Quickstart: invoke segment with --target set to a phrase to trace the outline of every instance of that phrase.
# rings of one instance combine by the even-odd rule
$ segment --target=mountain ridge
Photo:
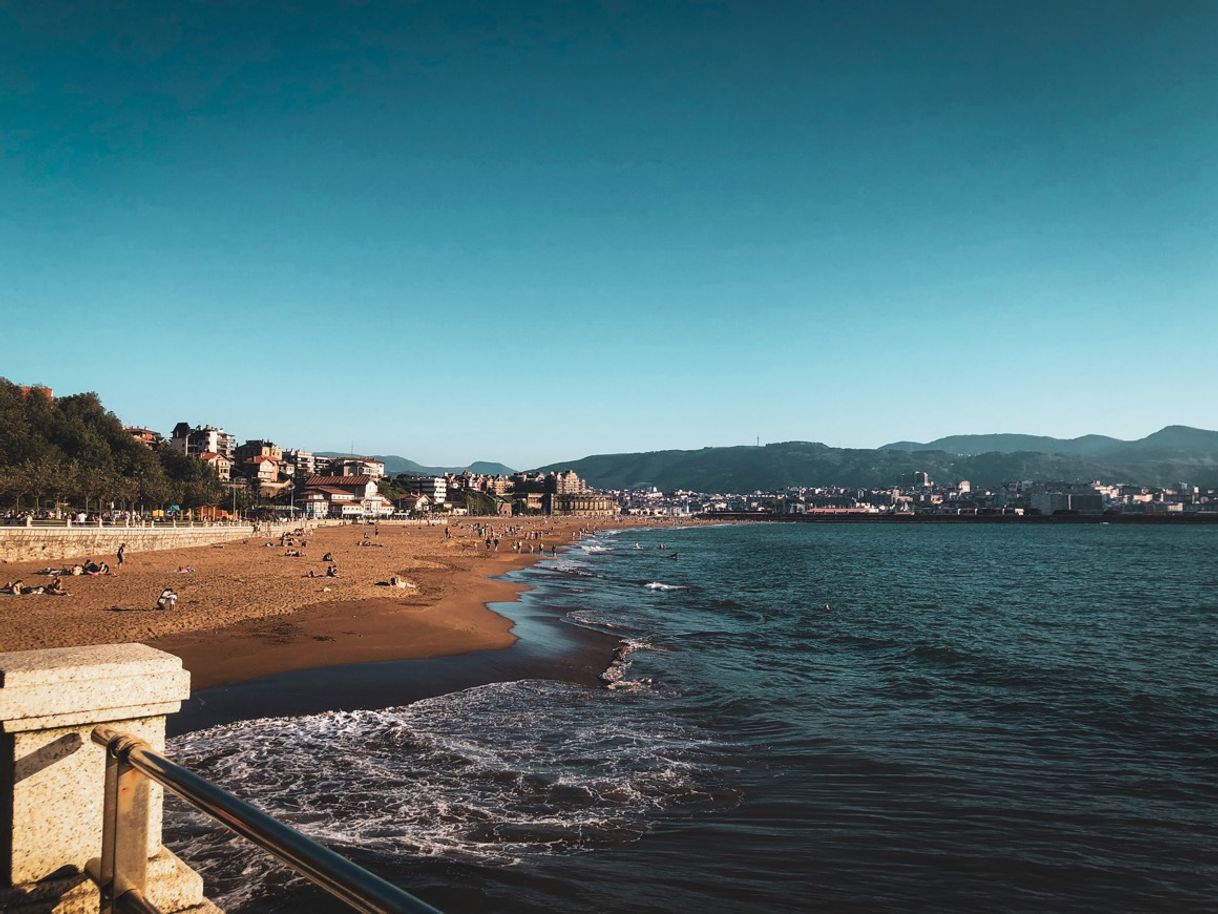
[[[387,476],[395,476],[403,473],[436,476],[448,473],[461,473],[467,470],[475,474],[488,475],[510,475],[516,471],[502,463],[490,461],[475,461],[465,466],[428,466],[398,455],[369,455],[373,459],[384,462]],[[348,455],[338,452],[315,452],[318,457],[340,457]]]
[[[1170,425],[1139,439],[1125,440],[1103,435],[1091,434],[1069,439],[1024,434],[1008,433],[952,435],[924,443],[907,441],[894,442],[881,446],[880,450],[937,451],[961,455],[1029,452],[1067,454],[1096,457],[1159,453],[1176,450],[1202,449],[1208,451],[1218,451],[1218,432],[1181,425]]]
[[[664,490],[687,489],[706,492],[771,491],[796,486],[831,486],[885,488],[903,483],[915,471],[927,471],[933,479],[951,483],[966,479],[983,488],[1021,480],[1088,482],[1096,479],[1140,485],[1163,486],[1182,481],[1205,486],[1218,486],[1218,432],[1182,426],[1170,426],[1136,441],[1125,442],[1096,435],[1073,439],[1045,439],[1041,436],[1011,436],[1015,438],[1037,437],[1051,442],[1082,441],[1103,451],[1091,454],[1030,450],[992,450],[974,454],[959,454],[940,449],[907,450],[891,446],[873,449],[835,448],[819,442],[792,441],[756,446],[738,446],[594,455],[539,467],[538,472],[572,468],[595,487],[613,489],[654,487]]]

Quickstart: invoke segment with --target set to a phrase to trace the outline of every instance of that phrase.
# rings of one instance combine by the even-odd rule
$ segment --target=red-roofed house
[[[376,480],[369,476],[324,476],[316,475],[308,478],[302,491],[306,513],[310,516],[317,517],[333,516],[353,519],[384,516],[391,513],[392,509],[385,498],[379,494]]]
[[[411,513],[416,512],[427,512],[431,506],[431,501],[426,495],[418,494],[404,495],[396,500],[396,507],[399,512]]]
[[[223,455],[215,452],[205,451],[199,455],[199,459],[213,468],[216,472],[218,478],[222,481],[230,481],[231,477],[232,461]]]

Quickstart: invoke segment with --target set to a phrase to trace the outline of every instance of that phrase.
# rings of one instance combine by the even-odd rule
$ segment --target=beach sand
[[[181,656],[197,690],[293,671],[373,661],[437,657],[511,646],[510,621],[485,607],[488,602],[513,600],[519,586],[491,578],[541,559],[541,554],[514,552],[512,544],[520,535],[503,536],[498,551],[489,551],[464,519],[446,540],[444,526],[340,526],[319,528],[306,534],[307,547],[280,546],[278,537],[259,536],[218,546],[128,554],[126,562],[113,576],[65,577],[69,597],[0,595],[0,651],[139,641]],[[541,531],[545,547],[568,544],[581,528],[595,526],[590,518],[485,518],[498,529],[519,524],[527,531]],[[51,580],[36,574],[42,563],[10,563],[3,566],[5,580],[23,578],[27,586]],[[153,608],[161,589],[173,587],[180,597],[176,609],[161,612]],[[416,586],[404,590],[376,585],[396,574]],[[326,579],[322,555],[332,552],[340,577]],[[631,521],[596,519],[598,527],[628,525]],[[302,558],[284,555],[290,548],[301,548]],[[114,565],[114,555],[93,557]]]

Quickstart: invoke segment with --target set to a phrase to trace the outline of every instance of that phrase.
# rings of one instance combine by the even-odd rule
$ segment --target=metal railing
[[[196,774],[170,761],[141,739],[104,725],[94,728],[91,739],[106,748],[106,763],[102,857],[90,863],[89,872],[101,887],[101,914],[129,912],[136,914],[160,914],[147,899],[149,780],[154,781],[177,794],[189,805],[271,854],[290,868],[356,910],[368,914],[440,914],[433,907],[276,820]]]

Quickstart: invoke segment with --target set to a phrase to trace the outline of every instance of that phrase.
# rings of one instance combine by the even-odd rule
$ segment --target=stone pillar
[[[160,752],[164,747],[166,714],[176,712],[189,693],[189,675],[177,657],[138,643],[0,653],[0,911],[20,914],[95,914],[100,894],[84,870],[87,863],[101,854],[106,750],[90,740],[93,728],[101,722],[144,739]],[[201,878],[161,845],[162,787],[152,784],[148,830],[148,898],[164,912],[217,912],[203,897]]]

